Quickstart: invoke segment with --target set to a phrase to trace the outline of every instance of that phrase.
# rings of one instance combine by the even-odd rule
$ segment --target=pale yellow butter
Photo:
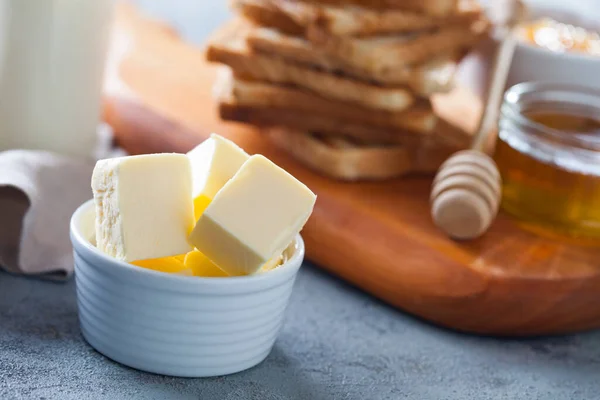
[[[192,244],[222,269],[231,275],[242,275],[254,273],[270,260],[280,255],[302,228],[312,212],[317,196],[301,182],[266,158],[260,155],[254,155],[245,162],[239,170],[218,192],[198,221],[189,239]]]
[[[203,196],[211,200],[216,194],[235,174],[239,169],[250,156],[233,142],[217,134],[211,134],[211,136],[188,153],[192,165],[193,183],[193,198]]]
[[[92,181],[96,215],[96,245],[103,252],[115,258],[129,262],[185,254],[193,249],[186,239],[194,226],[191,165],[189,158],[183,154],[154,154],[116,158],[98,161],[93,172]]]

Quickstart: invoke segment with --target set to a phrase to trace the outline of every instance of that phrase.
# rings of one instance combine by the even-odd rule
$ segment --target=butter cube
[[[294,177],[263,156],[255,155],[250,158],[216,195],[198,221],[189,239],[192,244],[222,269],[231,275],[242,275],[254,273],[270,260],[280,255],[302,228],[312,212],[317,196]]]
[[[209,138],[187,153],[192,165],[193,183],[193,195],[195,202],[195,209],[196,219],[200,217],[206,206],[214,197],[219,190],[229,181],[250,156],[233,142],[217,134],[212,134]]]
[[[108,255],[127,262],[168,257],[187,253],[193,249],[186,239],[194,225],[191,166],[188,156],[181,154],[154,154],[116,158],[97,161],[91,181],[94,196],[96,216],[96,245],[100,250]]]

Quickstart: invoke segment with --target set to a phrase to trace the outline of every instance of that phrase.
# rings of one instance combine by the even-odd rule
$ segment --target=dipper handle
[[[495,54],[491,79],[483,113],[471,145],[471,149],[456,153],[440,166],[433,183],[431,195],[431,212],[434,223],[450,237],[456,239],[474,239],[486,232],[497,214],[501,198],[501,180],[496,164],[484,151],[491,138],[495,138],[495,127],[502,98],[516,43],[515,29],[525,12],[523,4],[518,0],[512,0],[511,4],[510,17],[505,35]]]

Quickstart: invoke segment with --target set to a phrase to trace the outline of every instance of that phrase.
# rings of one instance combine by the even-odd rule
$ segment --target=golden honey
[[[503,179],[503,209],[524,222],[543,231],[577,238],[600,239],[600,95],[589,89],[546,84],[522,84],[508,92],[502,112],[499,136],[494,157]],[[549,90],[548,96],[543,93]]]
[[[576,26],[559,22],[549,18],[543,18],[537,20],[531,21],[523,25],[520,30],[520,39],[542,48],[556,52],[571,52],[591,55],[600,56],[600,33]]]

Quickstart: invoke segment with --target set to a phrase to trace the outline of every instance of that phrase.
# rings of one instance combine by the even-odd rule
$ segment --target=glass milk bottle
[[[103,78],[114,5],[112,0],[0,0],[0,151],[14,148],[47,150],[74,156],[91,157],[96,144],[96,131],[100,119]]]

